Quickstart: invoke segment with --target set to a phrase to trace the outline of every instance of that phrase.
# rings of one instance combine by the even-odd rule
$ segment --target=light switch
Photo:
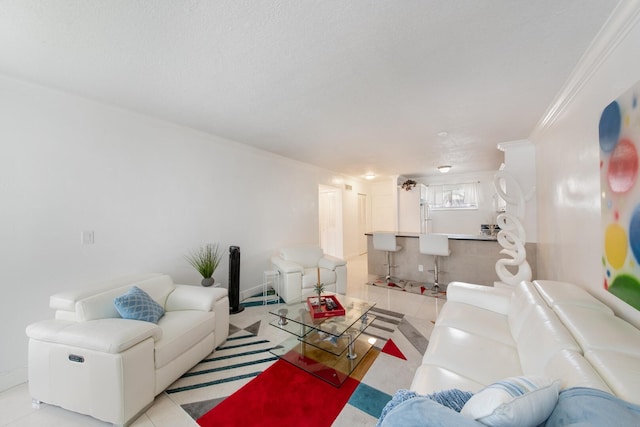
[[[81,234],[81,243],[84,245],[94,244],[94,231],[83,231]]]

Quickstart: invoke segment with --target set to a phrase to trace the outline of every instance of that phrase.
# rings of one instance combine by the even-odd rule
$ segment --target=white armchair
[[[271,260],[275,270],[279,272],[282,281],[280,289],[282,299],[287,303],[292,303],[300,301],[306,296],[310,296],[314,293],[313,288],[318,280],[318,268],[320,272],[320,280],[325,286],[325,290],[342,294],[346,293],[347,276],[346,261],[323,253],[321,247],[305,247],[282,248]]]

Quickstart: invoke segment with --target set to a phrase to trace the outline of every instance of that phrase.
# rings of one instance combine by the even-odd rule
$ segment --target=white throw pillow
[[[467,401],[460,413],[483,424],[494,427],[506,426],[533,427],[539,426],[549,417],[557,402],[560,385],[559,381],[543,377],[528,376],[508,378],[490,385],[479,391]]]

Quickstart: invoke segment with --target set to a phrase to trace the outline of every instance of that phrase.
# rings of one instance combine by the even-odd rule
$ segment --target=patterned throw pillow
[[[488,426],[497,427],[503,426],[536,427],[543,423],[549,416],[557,403],[559,392],[559,381],[543,377],[530,376],[530,377],[521,376],[508,378],[490,385],[479,391],[467,401],[460,413],[465,416],[476,420]]]
[[[116,309],[123,318],[158,323],[159,319],[164,315],[164,309],[145,292],[136,286],[133,286],[127,293],[115,298],[114,303]]]

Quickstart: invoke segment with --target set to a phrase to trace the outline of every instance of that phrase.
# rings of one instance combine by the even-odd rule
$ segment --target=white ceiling
[[[618,0],[254,0],[180,1],[0,0],[0,73],[158,117],[348,175],[361,176],[367,172],[412,177],[432,175],[439,164],[452,164],[457,173],[498,169],[503,157],[496,143],[527,138],[548,109],[578,61],[617,4]]]

